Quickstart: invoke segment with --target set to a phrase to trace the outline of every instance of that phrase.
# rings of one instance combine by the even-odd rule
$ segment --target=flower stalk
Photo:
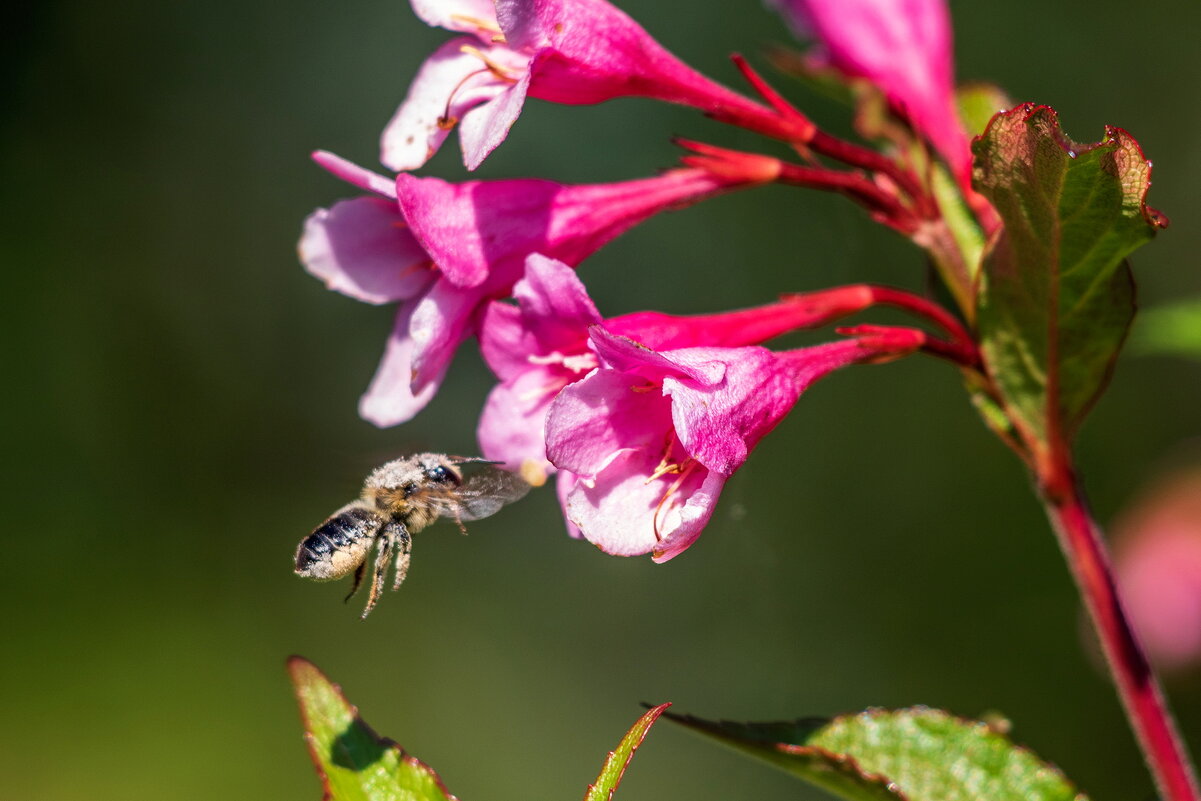
[[[1126,714],[1163,801],[1199,801],[1201,795],[1194,767],[1172,718],[1161,686],[1129,621],[1118,593],[1109,557],[1099,528],[1092,517],[1068,457],[1050,460],[1045,476],[1040,476],[1040,494],[1100,642]]]

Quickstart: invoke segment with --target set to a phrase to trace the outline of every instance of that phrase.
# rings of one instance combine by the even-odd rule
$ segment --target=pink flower
[[[1166,669],[1196,668],[1201,662],[1201,471],[1194,468],[1159,480],[1115,523],[1115,572],[1133,628],[1153,660]]]
[[[873,290],[863,285],[788,297],[775,304],[722,314],[680,317],[656,312],[638,312],[603,320],[578,277],[568,265],[535,253],[527,257],[525,276],[512,290],[518,305],[491,303],[485,312],[479,336],[482,355],[501,381],[490,394],[477,429],[481,452],[488,458],[519,466],[530,483],[541,484],[555,468],[546,457],[545,422],[550,403],[563,388],[579,380],[598,366],[597,356],[590,346],[589,327],[601,323],[606,330],[662,351],[697,346],[739,346],[757,344],[791,330],[816,327],[865,308],[873,302]]]
[[[651,554],[658,563],[676,556],[694,542],[709,519],[724,483],[746,460],[751,449],[788,413],[804,389],[834,369],[858,362],[886,360],[910,353],[922,345],[921,331],[901,329],[778,354],[760,347],[692,347],[658,352],[594,325],[588,333],[601,365],[584,378],[565,387],[552,402],[546,421],[546,453],[552,464],[575,475],[564,499],[566,515],[585,537],[606,552],[618,555]]]
[[[728,107],[761,113],[763,108],[697,73],[666,50],[627,15],[603,0],[456,0],[413,0],[414,12],[428,24],[466,34],[443,45],[421,66],[407,97],[385,129],[381,143],[381,162],[397,171],[421,167],[458,123],[465,166],[473,170],[502,142],[519,115],[527,95],[561,104],[592,104],[623,96],[641,96],[694,106],[707,111]]]
[[[769,4],[777,7],[801,37],[814,37],[824,48],[823,58],[832,66],[853,77],[865,77],[879,87],[896,110],[910,120],[918,132],[926,137],[946,160],[956,177],[966,184],[970,183],[971,158],[968,139],[958,115],[954,94],[952,38],[949,16],[944,0],[769,0]]]
[[[458,184],[401,174],[394,182],[328,154],[316,154],[318,162],[346,180],[377,195],[342,201],[307,218],[299,252],[307,269],[337,291],[370,303],[400,302],[396,322],[378,370],[359,407],[362,417],[382,427],[404,422],[417,413],[432,398],[458,346],[474,333],[478,314],[488,301],[506,296],[522,274],[526,255],[537,250],[574,266],[616,236],[660,211],[683,206],[735,185],[700,169],[674,169],[654,178],[611,184],[570,186],[542,180],[475,181]]]

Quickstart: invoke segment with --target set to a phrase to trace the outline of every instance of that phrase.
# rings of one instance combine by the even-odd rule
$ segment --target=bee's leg
[[[370,594],[362,618],[366,618],[376,604],[382,592],[390,560],[396,546],[395,535],[390,526],[385,526],[376,542],[377,553],[373,565]]]
[[[411,560],[411,536],[403,524],[395,523],[395,536],[397,548],[394,579],[392,589],[397,590],[405,579]]]
[[[360,588],[366,571],[366,559],[364,559],[355,570],[352,587],[349,593],[344,599],[344,603],[349,601],[357,592]]]

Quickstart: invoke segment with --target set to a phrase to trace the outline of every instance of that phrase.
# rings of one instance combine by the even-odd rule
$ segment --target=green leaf
[[[998,389],[1010,420],[1035,457],[1070,439],[1105,386],[1134,313],[1134,284],[1126,257],[1167,221],[1144,203],[1151,167],[1138,145],[1124,130],[1108,126],[1103,141],[1087,145],[1074,144],[1060,129],[1056,113],[1048,107],[1025,104],[995,116],[983,134],[973,144],[976,188],[993,203],[1005,225],[984,256],[977,296],[977,317],[986,367]]]
[[[610,752],[595,783],[589,786],[584,801],[609,801],[620,782],[625,770],[637,749],[655,721],[671,704],[666,703],[652,708],[635,723],[623,738],[614,751]]]
[[[998,86],[986,83],[970,83],[956,87],[955,98],[959,117],[970,137],[983,132],[995,114],[1011,107],[1012,103],[1007,94]]]
[[[1201,299],[1191,299],[1186,301],[1151,309],[1141,313],[1133,332],[1131,349],[1143,354],[1169,354],[1197,358],[1201,358]]]
[[[324,789],[323,799],[333,801],[457,801],[443,785],[435,772],[390,740],[378,736],[359,716],[356,708],[349,704],[338,687],[311,663],[294,655],[288,661],[288,668],[300,707],[308,748]]]
[[[668,718],[852,801],[1086,801],[1059,772],[984,723],[956,718],[942,711],[919,707],[894,711],[875,709],[830,720],[800,720],[792,723],[746,724],[724,721],[716,722],[668,714]]]

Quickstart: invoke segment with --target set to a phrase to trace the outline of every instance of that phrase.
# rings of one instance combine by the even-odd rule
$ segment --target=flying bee
[[[390,566],[394,560],[393,590],[398,589],[408,572],[411,552],[411,537],[441,517],[453,518],[465,534],[463,523],[491,516],[504,505],[522,498],[531,486],[515,474],[494,467],[499,462],[429,453],[424,453],[386,463],[368,475],[360,498],[339,509],[300,543],[295,554],[295,571],[298,575],[323,581],[339,579],[353,572],[353,585],[345,600],[352,598],[362,585],[371,551],[375,549],[369,597],[362,618],[366,618],[380,598]],[[460,468],[465,465],[479,465],[465,479]]]

